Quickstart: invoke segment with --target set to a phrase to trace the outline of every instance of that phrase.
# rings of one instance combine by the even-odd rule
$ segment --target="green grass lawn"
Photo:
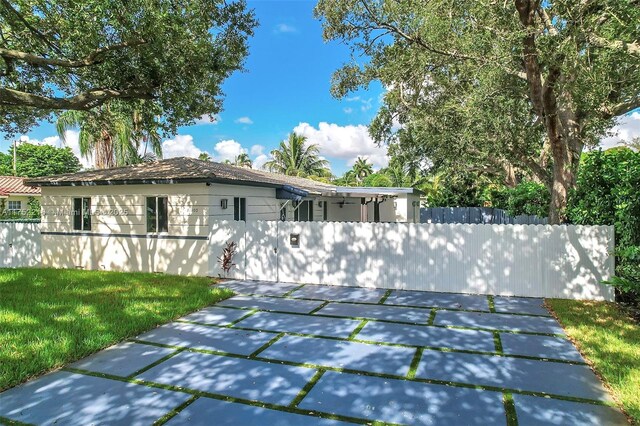
[[[210,278],[174,276],[153,274],[44,269],[0,269],[0,391],[18,384],[34,376],[81,358],[108,346],[232,295],[230,290],[208,287],[213,282]]]
[[[587,302],[566,300],[548,299],[547,302],[555,312],[560,321],[583,354],[587,357],[595,369],[612,389],[614,395],[637,424],[640,424],[640,325],[623,313],[615,304],[606,302]]]

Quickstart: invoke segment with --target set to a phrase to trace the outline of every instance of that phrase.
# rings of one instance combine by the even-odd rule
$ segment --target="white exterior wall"
[[[237,185],[211,184],[212,203],[210,210],[210,218],[216,220],[234,220],[234,197],[241,197],[246,198],[247,216],[247,220],[279,220],[279,215],[280,201],[275,198],[275,189],[271,188],[255,187]],[[221,199],[227,199],[228,206],[227,209],[221,209]]]
[[[161,184],[153,185],[85,186],[71,187],[42,187],[42,263],[44,267],[78,268],[102,270],[157,272],[190,275],[206,275],[208,271],[208,242],[212,190],[204,184]],[[147,234],[146,213],[146,196],[168,196],[168,233]],[[73,231],[73,201],[74,197],[90,197],[92,205],[91,231]]]
[[[361,215],[361,203],[360,198],[348,198],[336,197],[329,200],[328,211],[328,220],[331,221],[349,222],[356,221],[360,221]],[[344,205],[341,201],[345,201]]]

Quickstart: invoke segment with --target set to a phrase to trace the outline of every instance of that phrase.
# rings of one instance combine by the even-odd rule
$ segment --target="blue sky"
[[[235,73],[224,84],[225,99],[224,108],[216,123],[206,123],[180,128],[178,134],[165,142],[165,156],[196,156],[201,151],[208,151],[215,159],[223,160],[244,150],[260,163],[264,162],[269,152],[292,131],[296,130],[320,145],[322,155],[330,160],[334,174],[341,175],[359,154],[367,156],[379,167],[384,165],[386,150],[377,148],[367,134],[366,127],[377,111],[382,90],[378,83],[343,100],[333,99],[329,93],[331,74],[344,63],[350,61],[350,54],[346,46],[336,42],[327,43],[323,42],[321,23],[312,17],[315,1],[261,1],[248,1],[248,6],[254,9],[260,24],[249,41],[250,52],[245,64],[246,71]],[[53,125],[44,123],[28,133],[29,138],[50,143],[58,143]],[[0,141],[0,150],[5,151],[10,147],[11,141]]]
[[[247,152],[258,166],[266,161],[270,151],[293,130],[302,134],[312,143],[319,144],[321,155],[330,160],[333,174],[342,175],[358,156],[368,157],[377,169],[387,164],[386,149],[377,147],[368,134],[366,127],[377,112],[383,90],[379,84],[374,84],[367,90],[362,90],[342,100],[333,99],[329,93],[331,74],[343,64],[351,60],[347,47],[337,42],[324,43],[322,36],[321,23],[312,17],[316,0],[283,1],[249,0],[248,5],[253,8],[260,23],[253,38],[249,40],[250,52],[245,65],[246,71],[233,74],[223,86],[226,96],[223,110],[215,123],[205,122],[179,129],[178,134],[168,138],[163,144],[165,157],[195,156],[206,150],[215,160],[233,159],[239,152]],[[604,146],[613,146],[622,139],[629,140],[640,135],[640,111],[623,118],[617,128],[618,136],[602,140]],[[52,123],[43,123],[27,134],[33,141],[61,145]],[[68,135],[69,144],[77,153],[77,133]],[[0,150],[6,152],[12,142],[0,137]],[[82,160],[87,166],[91,160]]]

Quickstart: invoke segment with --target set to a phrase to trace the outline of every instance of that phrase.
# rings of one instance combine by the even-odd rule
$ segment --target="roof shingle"
[[[367,191],[360,191],[356,188],[345,188],[304,178],[273,173],[226,164],[184,157],[170,159],[115,168],[85,171],[77,173],[35,178],[26,181],[26,185],[44,186],[106,185],[160,183],[213,182],[220,183],[241,184],[279,188],[287,186],[294,187],[315,195],[337,195],[349,192],[358,197],[373,195],[395,195],[405,193],[421,193],[413,188],[359,188]]]
[[[27,184],[37,186],[54,186],[96,184],[120,184],[166,182],[194,182],[203,181],[239,183],[243,182],[275,187],[290,185],[317,194],[332,191],[335,186],[308,179],[277,174],[225,164],[183,157],[122,167],[86,171],[77,173],[52,176],[29,179]]]
[[[40,188],[36,188],[31,186],[24,185],[25,178],[21,177],[9,176],[0,176],[0,195],[7,196],[13,194],[19,194],[40,195]]]

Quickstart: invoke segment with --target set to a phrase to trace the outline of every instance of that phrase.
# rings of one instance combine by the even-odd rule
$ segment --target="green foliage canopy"
[[[24,177],[37,177],[67,173],[73,173],[78,172],[81,168],[81,164],[69,147],[59,148],[48,145],[39,145],[24,143],[19,145],[16,152],[17,160],[17,175]],[[0,175],[13,175],[13,147],[5,154],[0,152]]]
[[[33,0],[0,0],[0,30],[3,38],[0,47],[0,130],[12,134],[26,131],[41,119],[50,118],[52,112],[63,110],[89,111],[106,104],[120,104],[142,112],[141,122],[145,128],[159,128],[166,134],[175,134],[178,126],[190,124],[199,116],[216,114],[221,108],[222,99],[221,84],[232,72],[240,69],[247,52],[247,40],[256,24],[253,13],[248,11],[243,0],[225,2],[220,0],[162,0],[151,2],[140,0],[117,2],[105,0],[78,1],[72,0],[39,1]]]
[[[640,294],[640,153],[623,147],[600,151],[593,151],[583,155],[577,188],[571,193],[568,211],[568,216],[573,224],[615,225],[617,262],[616,269],[617,278],[612,282],[622,289]]]
[[[574,187],[581,152],[585,146],[593,146],[619,116],[640,107],[640,27],[640,8],[635,0],[603,0],[598,2],[567,0],[514,0],[502,2],[436,0],[427,2],[408,0],[319,0],[315,13],[322,19],[325,39],[342,41],[352,49],[354,59],[334,74],[332,93],[338,98],[378,80],[386,87],[383,106],[369,128],[376,141],[390,144],[395,156],[406,160],[429,159],[436,167],[449,167],[455,164],[481,169],[488,175],[509,177],[514,167],[526,171],[529,177],[546,185],[551,194],[550,217],[553,224],[565,220],[568,191]]]
[[[267,170],[285,175],[303,177],[309,177],[330,178],[331,174],[328,161],[320,157],[318,146],[313,144],[307,144],[306,137],[291,132],[287,140],[280,142],[279,147],[271,152],[273,159],[266,162],[264,166]]]

